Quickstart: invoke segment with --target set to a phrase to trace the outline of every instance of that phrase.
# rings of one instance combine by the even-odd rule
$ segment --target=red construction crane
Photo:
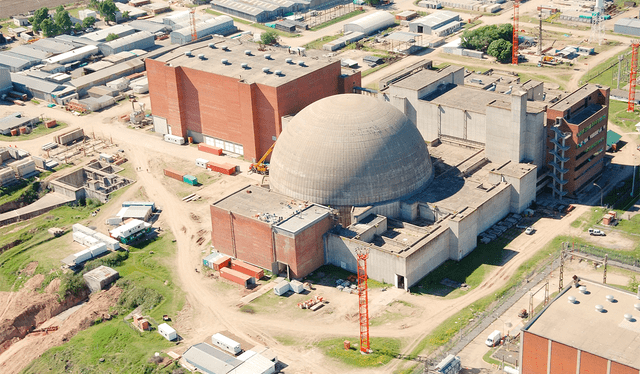
[[[629,94],[628,101],[628,105],[627,112],[634,112],[635,96],[636,86],[638,63],[638,50],[640,43],[638,40],[632,40],[632,55],[630,73]]]
[[[368,301],[367,269],[366,263],[369,253],[369,249],[365,247],[360,247],[356,249],[358,265],[357,271],[358,279],[359,301],[359,313],[360,335],[360,349],[361,353],[366,354],[370,353],[369,324]]]
[[[512,55],[512,65],[518,65],[518,60],[519,30],[519,10],[520,0],[514,0],[514,4],[513,29]]]
[[[190,21],[192,41],[196,41],[198,39],[197,36],[196,24],[195,13],[195,8],[192,8],[190,11]]]

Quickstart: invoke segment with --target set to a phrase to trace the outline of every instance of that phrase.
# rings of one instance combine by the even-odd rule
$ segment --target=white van
[[[495,330],[490,334],[485,342],[486,346],[493,347],[499,344],[501,339],[501,334],[500,330]]]

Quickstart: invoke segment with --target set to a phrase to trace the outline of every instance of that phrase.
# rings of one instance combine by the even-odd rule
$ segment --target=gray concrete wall
[[[511,185],[510,190],[509,210],[513,213],[521,213],[530,206],[531,202],[535,201],[536,197],[537,168],[533,168],[530,172],[521,177],[517,177],[505,174],[501,174],[500,170],[492,171],[489,177],[491,182],[495,183],[499,182],[502,178]]]
[[[524,160],[533,162],[537,166],[538,170],[542,169],[544,165],[546,157],[545,150],[546,136],[544,124],[545,122],[545,115],[544,111],[539,113],[527,113],[525,130],[523,137],[525,141],[524,146]]]
[[[488,229],[507,215],[510,211],[511,189],[509,184],[503,182],[492,188],[498,189],[498,193],[493,198],[476,208],[479,219],[477,221],[477,231],[476,235]]]
[[[526,127],[526,92],[512,93],[511,100],[511,110],[496,106],[487,106],[487,122],[491,124],[487,127],[486,136],[486,154],[488,159],[492,162],[499,163],[503,163],[508,161],[521,162],[523,158],[527,140],[524,137],[524,131]]]
[[[448,253],[449,257],[454,260],[459,261],[474,249],[477,245],[478,226],[478,222],[486,218],[482,216],[474,208],[467,208],[446,220],[446,222],[450,229],[451,234],[450,239],[450,245]]]
[[[442,226],[424,239],[424,242],[415,245],[421,245],[420,249],[411,254],[406,259],[406,269],[405,284],[407,288],[412,286],[430,272],[436,268],[449,258],[449,250],[451,233],[448,227]]]

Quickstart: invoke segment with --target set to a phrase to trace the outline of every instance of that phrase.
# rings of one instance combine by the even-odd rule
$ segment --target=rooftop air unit
[[[228,49],[229,48],[225,45],[222,45],[221,48],[222,50],[227,51]]]
[[[604,307],[603,306],[598,304],[598,305],[595,306],[595,310],[598,312],[602,313],[604,311]]]
[[[264,57],[265,59],[270,60],[271,60],[271,54],[265,54]]]
[[[222,59],[221,62],[223,65],[227,65],[228,63],[228,59]]]
[[[300,66],[304,66],[303,67],[305,66],[305,62],[301,60],[296,63]]]
[[[192,52],[189,50],[190,51],[186,51],[185,50],[184,55],[190,57],[192,56]]]
[[[267,74],[270,73],[270,69],[268,67],[264,67],[262,70],[263,72]]]
[[[282,71],[281,70],[278,70],[274,71],[274,74],[278,76],[281,76],[282,75]]]
[[[241,66],[243,69],[248,69],[249,65],[248,67],[248,63],[242,63]]]
[[[293,60],[291,58],[287,58],[286,60],[285,58],[285,62],[289,64],[293,63]]]
[[[633,316],[630,314],[624,314],[624,316],[625,320],[630,321],[634,320],[633,319]]]
[[[640,303],[636,303],[638,304],[634,304],[635,309],[640,311]]]
[[[252,54],[251,50],[245,50],[244,53],[246,55],[251,56]]]
[[[209,43],[208,46],[210,48],[215,49],[215,44],[213,43]]]
[[[569,296],[568,299],[569,303],[574,304],[576,303],[576,300],[575,296]]]
[[[579,289],[581,293],[586,294],[587,294],[587,287],[585,286],[580,286]]]
[[[204,60],[205,60],[205,55],[203,54],[199,54],[198,57],[199,59]]]
[[[607,302],[608,301],[612,303],[615,302],[615,297],[612,295],[606,295]]]

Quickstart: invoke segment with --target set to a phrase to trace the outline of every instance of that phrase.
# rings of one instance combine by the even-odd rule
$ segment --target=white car
[[[597,229],[590,228],[589,227],[588,232],[591,236],[606,236],[605,232],[601,230]]]
[[[536,230],[532,227],[527,227],[525,231],[525,234],[530,235],[532,235],[535,231]]]

